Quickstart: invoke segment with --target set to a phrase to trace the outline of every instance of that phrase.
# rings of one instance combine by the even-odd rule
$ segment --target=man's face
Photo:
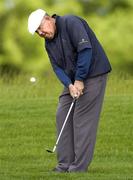
[[[39,36],[43,38],[49,39],[53,39],[53,38],[55,34],[56,28],[55,23],[55,19],[48,16],[45,16],[42,21],[39,27],[36,31]]]

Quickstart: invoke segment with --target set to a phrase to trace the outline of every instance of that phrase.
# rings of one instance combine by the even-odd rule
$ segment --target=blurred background
[[[12,77],[13,75],[17,75],[21,73],[40,74],[49,74],[50,68],[48,57],[44,49],[44,39],[40,39],[37,35],[33,36],[28,33],[27,28],[27,22],[28,16],[34,9],[41,8],[48,12],[51,15],[55,13],[59,15],[72,14],[76,15],[81,16],[87,21],[95,33],[102,44],[109,58],[113,68],[113,73],[118,73],[116,72],[125,73],[131,75],[133,74],[132,67],[133,69],[133,40],[132,36],[133,28],[133,0],[66,0],[36,0],[1,0],[0,3],[0,73],[1,77],[4,76]]]

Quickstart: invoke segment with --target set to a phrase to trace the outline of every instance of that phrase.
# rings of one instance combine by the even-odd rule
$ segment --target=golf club
[[[61,136],[67,121],[69,116],[74,104],[75,104],[75,102],[77,98],[75,97],[74,97],[68,112],[62,127],[56,142],[54,147],[53,150],[47,150],[49,149],[45,150],[50,153],[54,153],[55,151]]]

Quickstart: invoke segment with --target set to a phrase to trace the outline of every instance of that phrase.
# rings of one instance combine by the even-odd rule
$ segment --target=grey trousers
[[[75,171],[82,172],[87,171],[89,165],[90,165],[93,155],[96,138],[96,134],[98,125],[99,118],[101,110],[104,97],[105,88],[106,86],[107,74],[106,74],[85,80],[84,85],[85,85],[84,92],[85,93],[81,96],[79,98],[76,102],[74,107],[69,117],[63,132],[61,138],[57,147],[57,157],[58,163],[57,168],[58,168],[72,172],[77,172]],[[62,94],[60,95],[56,118],[57,132],[58,136],[61,129],[66,116],[72,101],[72,97],[70,96],[68,88],[65,88]]]

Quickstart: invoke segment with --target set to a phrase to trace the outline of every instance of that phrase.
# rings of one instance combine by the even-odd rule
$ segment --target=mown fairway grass
[[[50,171],[56,164],[56,155],[47,153],[44,149],[52,148],[55,142],[56,138],[55,118],[56,108],[58,101],[58,96],[62,88],[55,78],[45,79],[47,78],[39,78],[35,84],[29,83],[29,76],[21,76],[12,81],[4,82],[1,78],[0,83],[0,180],[20,179],[27,180],[33,179],[34,180],[43,180],[51,179],[55,180],[62,179],[75,180],[73,179],[96,180],[129,180],[133,179],[133,82],[132,77],[111,75],[108,82],[108,86],[106,92],[105,99],[97,136],[97,140],[93,162],[90,167],[88,173],[83,173],[59,174]]]

